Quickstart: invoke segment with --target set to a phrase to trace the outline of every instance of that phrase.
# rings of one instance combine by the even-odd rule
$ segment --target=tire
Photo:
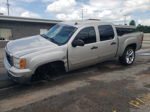
[[[42,66],[37,69],[35,73],[32,77],[32,81],[35,81],[44,80],[46,77],[49,78],[51,77],[47,77],[49,73],[50,74],[51,74],[50,67],[51,66],[46,65],[44,66]],[[49,76],[50,76],[51,75],[49,75]]]
[[[119,62],[124,65],[132,65],[135,59],[135,49],[132,47],[127,47],[124,52],[122,56],[120,57],[119,58]]]

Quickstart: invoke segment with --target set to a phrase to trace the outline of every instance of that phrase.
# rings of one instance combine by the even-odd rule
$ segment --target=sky
[[[9,0],[10,8],[10,16],[30,17],[35,18],[51,19],[64,20],[81,20],[82,18],[82,13],[84,19],[90,19],[88,18],[95,19],[100,19],[103,21],[110,21],[117,24],[124,24],[125,19],[128,24],[132,19],[136,21],[136,24],[150,25],[150,0]],[[4,13],[4,15],[7,15],[6,0],[0,0],[0,13]]]

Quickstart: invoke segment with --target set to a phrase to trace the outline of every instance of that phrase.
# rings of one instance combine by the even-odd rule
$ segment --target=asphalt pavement
[[[1,112],[150,112],[149,108],[150,102],[150,60],[149,56],[140,56],[138,55],[135,62],[132,66],[122,66],[115,60],[102,63],[89,67],[78,70],[67,74],[55,80],[48,82],[44,81],[31,85],[18,85],[11,88],[5,89],[0,89],[0,106]],[[144,53],[144,51],[141,52]]]

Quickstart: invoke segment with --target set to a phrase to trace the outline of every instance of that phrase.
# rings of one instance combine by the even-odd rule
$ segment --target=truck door
[[[96,37],[95,28],[93,27],[88,27],[81,29],[73,41],[74,41],[78,39],[83,41],[84,42],[84,46],[78,46],[74,47],[71,45],[68,49],[68,55],[69,69],[71,70],[83,67],[83,66],[87,66],[96,62],[98,57],[97,53],[98,49],[97,41]]]
[[[99,59],[102,60],[108,59],[112,58],[116,56],[117,48],[118,45],[116,44],[118,44],[117,35],[115,35],[114,30],[112,26],[113,25],[99,25],[98,28],[100,41],[99,42],[99,47],[98,45],[99,51],[98,50],[99,54]]]

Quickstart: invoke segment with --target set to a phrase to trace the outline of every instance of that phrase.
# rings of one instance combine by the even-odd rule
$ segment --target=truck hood
[[[58,46],[58,45],[55,44],[44,38],[39,35],[37,35],[35,36],[29,37],[15,40],[11,41],[8,43],[6,48],[8,52],[15,56],[19,57],[22,56],[32,53],[36,52],[50,48],[54,48]]]

